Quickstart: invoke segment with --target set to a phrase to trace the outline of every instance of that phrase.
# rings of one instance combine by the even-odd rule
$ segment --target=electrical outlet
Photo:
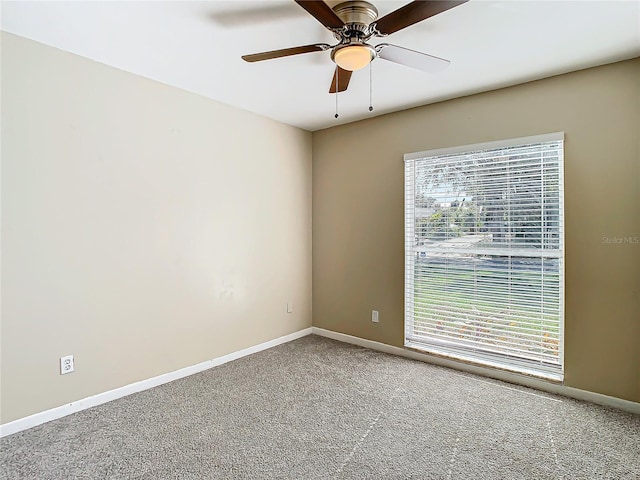
[[[377,323],[379,322],[379,312],[375,310],[372,310],[372,314],[371,318],[372,322]]]
[[[293,313],[293,303],[289,302],[287,304],[287,313]]]
[[[74,359],[73,355],[68,355],[60,358],[60,371],[61,375],[67,374],[73,372],[74,370]]]

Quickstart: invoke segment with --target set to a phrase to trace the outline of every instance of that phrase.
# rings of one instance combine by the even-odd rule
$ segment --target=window
[[[563,193],[563,133],[558,133],[405,155],[405,346],[441,355],[551,379],[563,379],[564,280]]]

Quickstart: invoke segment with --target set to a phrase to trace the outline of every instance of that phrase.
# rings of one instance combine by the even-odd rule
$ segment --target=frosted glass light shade
[[[352,45],[337,49],[334,54],[333,58],[336,64],[345,70],[352,71],[358,70],[368,65],[374,57],[374,52],[372,48],[367,45]]]

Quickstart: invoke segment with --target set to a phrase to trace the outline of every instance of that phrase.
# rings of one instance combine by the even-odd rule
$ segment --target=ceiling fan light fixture
[[[364,44],[359,44],[357,45],[350,45],[339,47],[333,50],[332,55],[331,55],[334,62],[340,67],[345,70],[354,71],[364,68],[375,58],[375,51],[371,46]]]

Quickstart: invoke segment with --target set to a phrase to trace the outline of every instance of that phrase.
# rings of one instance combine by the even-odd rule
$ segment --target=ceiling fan
[[[244,61],[253,62],[307,53],[330,50],[331,59],[337,63],[329,93],[343,92],[347,89],[352,73],[370,64],[374,59],[379,58],[432,73],[439,71],[448,66],[450,61],[399,46],[383,43],[373,46],[367,43],[372,37],[385,37],[400,30],[464,3],[469,0],[432,0],[414,1],[380,18],[377,9],[369,2],[357,0],[346,1],[331,8],[322,0],[294,0],[303,8],[331,32],[338,41],[335,45],[320,43],[241,56]]]

